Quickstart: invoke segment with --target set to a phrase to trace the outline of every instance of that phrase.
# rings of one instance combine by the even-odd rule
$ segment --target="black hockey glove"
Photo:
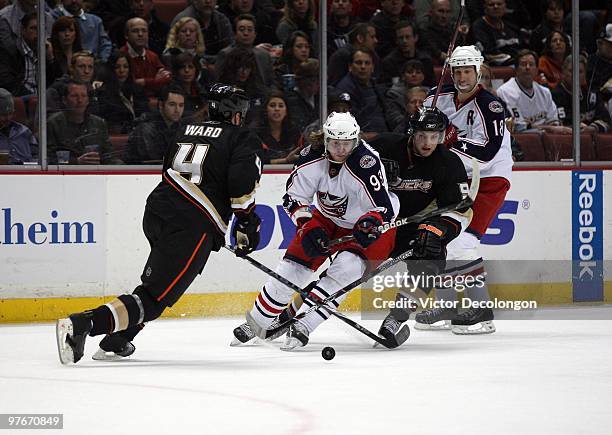
[[[381,234],[377,228],[383,224],[381,215],[376,212],[368,212],[359,218],[353,228],[353,235],[357,241],[362,247],[366,248],[369,246],[379,238]]]
[[[316,226],[309,228],[307,224],[301,231],[304,231],[302,238],[302,247],[307,256],[314,258],[328,255],[329,253],[328,245],[329,241],[329,237],[323,228]]]
[[[413,256],[419,259],[438,260],[446,259],[446,244],[447,236],[456,229],[448,227],[453,224],[442,219],[436,218],[421,223],[418,227],[413,238],[409,244],[413,250]]]
[[[233,228],[232,236],[235,238],[236,242],[235,254],[240,257],[247,255],[254,251],[259,243],[260,239],[260,233],[259,235],[261,221],[258,215],[253,211],[249,213],[236,213],[236,222]]]
[[[395,160],[381,158],[381,162],[382,162],[385,169],[386,176],[389,187],[393,187],[397,186],[401,183],[399,163]]]

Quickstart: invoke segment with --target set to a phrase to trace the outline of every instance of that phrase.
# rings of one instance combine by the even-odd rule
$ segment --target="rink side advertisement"
[[[3,175],[0,198],[0,321],[51,320],[64,313],[85,308],[119,294],[131,292],[138,283],[149,249],[141,227],[146,197],[159,181],[159,175],[87,175],[53,174],[43,175]],[[513,173],[512,187],[502,207],[482,241],[482,254],[485,259],[494,260],[489,284],[492,295],[511,295],[535,299],[542,304],[570,304],[574,302],[611,302],[611,205],[603,200],[611,187],[612,171],[562,171],[517,171]],[[202,275],[197,278],[186,295],[168,314],[173,316],[226,315],[240,314],[251,305],[256,293],[268,276],[224,250],[212,255]],[[264,174],[257,196],[257,211],[262,220],[261,242],[253,257],[273,269],[294,235],[295,228],[283,209],[282,202],[287,174]],[[359,309],[359,298],[357,290],[351,294],[343,306],[349,309]]]

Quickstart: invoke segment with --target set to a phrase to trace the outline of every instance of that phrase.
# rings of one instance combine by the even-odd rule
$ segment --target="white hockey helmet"
[[[328,117],[323,127],[324,139],[326,153],[329,157],[328,148],[328,144],[330,140],[353,140],[353,149],[356,147],[359,141],[360,128],[357,122],[351,113],[344,113],[332,112]]]
[[[464,66],[474,66],[479,80],[480,78],[480,72],[481,66],[484,61],[484,59],[477,47],[473,45],[467,46],[459,46],[454,49],[448,61],[452,74],[452,68]]]

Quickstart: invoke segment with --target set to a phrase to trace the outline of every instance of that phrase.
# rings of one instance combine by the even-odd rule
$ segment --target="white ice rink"
[[[290,354],[278,350],[278,344],[229,348],[231,331],[241,320],[240,319],[162,320],[150,323],[135,341],[137,351],[129,361],[97,362],[90,359],[100,337],[89,338],[84,359],[75,366],[61,366],[57,357],[53,325],[0,326],[0,413],[64,413],[64,429],[55,431],[38,430],[0,431],[19,435],[30,433],[129,435],[221,434],[254,435],[342,434],[413,435],[434,434],[612,434],[612,321],[562,321],[506,320],[497,322],[498,333],[487,336],[455,336],[448,332],[412,332],[411,338],[397,350],[373,350],[368,340],[333,318],[314,333],[308,347]],[[320,350],[327,344],[336,348],[335,360],[323,361]],[[376,331],[379,321],[368,321],[363,324]]]

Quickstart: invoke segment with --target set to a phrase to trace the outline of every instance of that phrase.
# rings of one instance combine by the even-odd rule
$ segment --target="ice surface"
[[[279,343],[233,348],[228,347],[232,330],[242,319],[236,319],[160,320],[149,324],[135,342],[137,349],[131,360],[116,362],[97,362],[90,359],[100,338],[89,338],[84,359],[75,366],[61,366],[57,357],[53,324],[0,326],[0,413],[64,413],[64,430],[49,433],[68,434],[126,434],[133,435],[172,434],[369,434],[386,435],[409,434],[611,434],[610,413],[612,402],[612,321],[506,320],[496,322],[498,333],[486,336],[456,336],[448,332],[412,331],[412,337],[397,350],[373,349],[369,340],[332,318],[311,335],[311,343],[299,352],[287,353],[278,350]],[[335,347],[336,357],[331,361],[322,360],[321,351],[326,344]],[[365,326],[377,331],[379,321],[364,321]],[[48,432],[21,430],[16,435]]]

